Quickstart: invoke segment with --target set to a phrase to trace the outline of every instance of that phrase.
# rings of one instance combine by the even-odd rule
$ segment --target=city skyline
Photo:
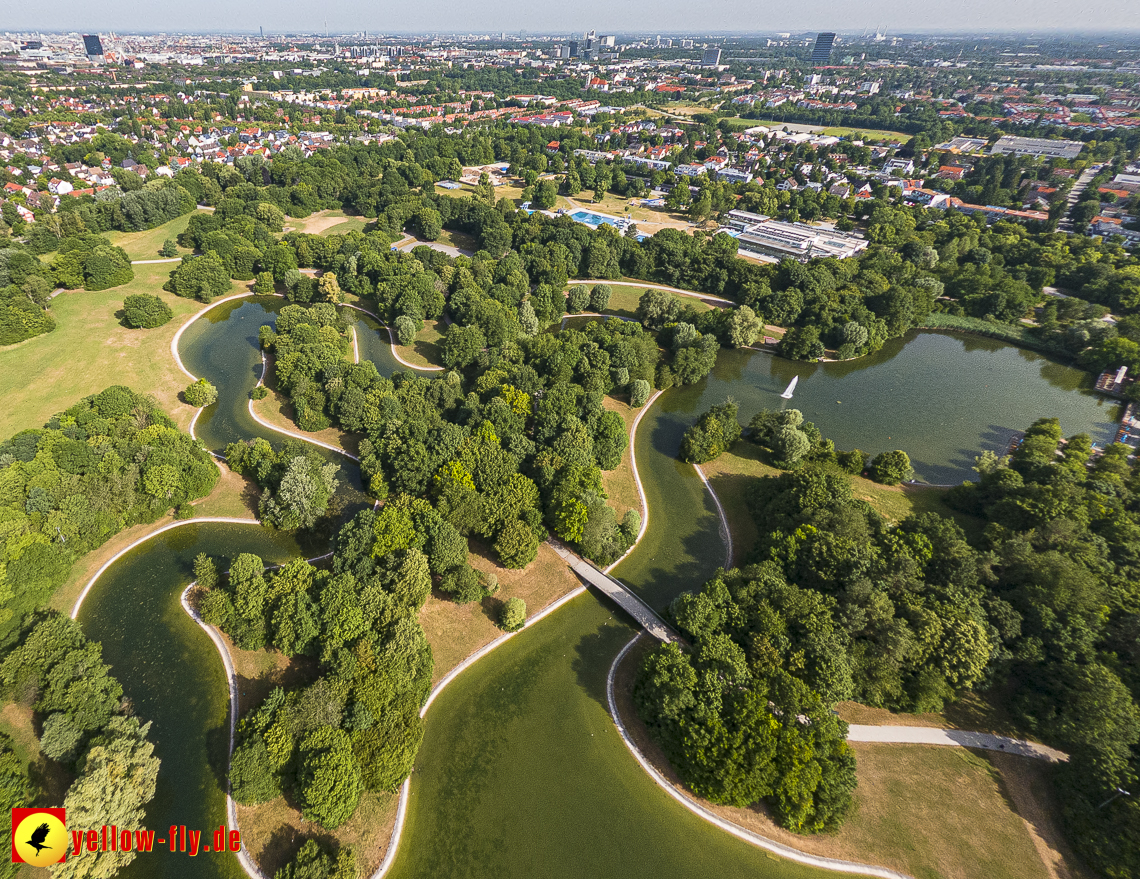
[[[388,33],[461,32],[484,33],[526,31],[539,34],[569,33],[592,27],[610,31],[648,33],[644,12],[630,4],[617,5],[597,0],[585,0],[569,9],[509,2],[488,10],[482,4],[429,1],[401,11],[398,23],[391,17],[341,0],[329,0],[318,8],[291,0],[272,4],[256,0],[237,9],[221,0],[204,0],[192,5],[169,2],[142,3],[132,0],[93,7],[77,0],[58,0],[45,6],[28,6],[10,10],[0,21],[0,30],[14,32],[120,31],[137,33],[170,31],[216,33],[318,33],[384,32]],[[808,0],[792,10],[760,8],[748,11],[755,17],[755,26],[742,26],[740,9],[726,2],[705,6],[695,28],[690,4],[668,0],[655,7],[653,33],[750,33],[828,31],[848,32],[927,33],[1032,32],[1085,31],[1090,20],[1101,23],[1096,32],[1113,33],[1140,31],[1140,8],[1130,0],[1099,0],[1082,6],[1079,21],[1073,21],[1072,7],[1057,0],[1013,0],[997,3],[969,0],[947,7],[917,7],[897,0],[872,0],[855,8],[828,0]]]

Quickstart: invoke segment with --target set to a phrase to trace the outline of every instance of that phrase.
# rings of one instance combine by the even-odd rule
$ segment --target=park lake
[[[823,873],[776,860],[702,822],[661,792],[626,751],[605,708],[605,678],[612,661],[634,630],[612,607],[584,594],[464,672],[431,706],[412,784],[407,825],[391,875],[402,877],[659,877],[698,873],[725,876],[798,877]],[[798,408],[842,449],[907,450],[920,478],[936,484],[970,479],[973,457],[986,448],[1003,454],[1013,434],[1041,416],[1058,416],[1065,435],[1084,431],[1099,443],[1112,441],[1116,405],[1091,393],[1088,375],[994,340],[923,332],[890,342],[876,355],[846,363],[804,364],[753,351],[721,351],[714,374],[697,385],[667,391],[655,402],[638,429],[636,455],[651,514],[646,535],[614,572],[659,608],[725,563],[725,548],[713,502],[693,468],[676,460],[682,432],[708,407],[732,396],[745,423],[758,408]],[[276,564],[302,553],[292,540],[251,525],[189,524],[155,537],[119,559],[101,576],[78,615],[88,637],[103,642],[105,656],[141,716],[154,721],[151,738],[162,761],[157,797],[148,809],[147,826],[162,831],[172,823],[209,831],[223,821],[228,700],[221,660],[204,632],[183,613],[178,598],[190,579],[190,562],[198,551],[225,557],[251,551]],[[252,298],[219,305],[188,328],[178,348],[187,369],[214,382],[220,401],[200,416],[196,432],[214,451],[239,438],[282,439],[250,418],[246,401],[261,372],[257,329],[273,322],[282,300]],[[173,855],[163,852],[140,858],[126,872],[133,876],[240,876],[232,855]],[[373,359],[382,375],[396,368],[382,327],[353,312],[362,358]],[[355,463],[341,458],[348,510],[363,503]],[[791,402],[779,397],[794,375],[800,378]]]

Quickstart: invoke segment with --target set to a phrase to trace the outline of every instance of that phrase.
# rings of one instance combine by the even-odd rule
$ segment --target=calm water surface
[[[633,631],[616,610],[596,596],[583,596],[482,660],[453,683],[432,706],[413,781],[408,821],[392,875],[403,877],[685,877],[697,875],[783,879],[824,875],[767,856],[698,820],[659,790],[626,752],[607,713],[604,690],[607,668]],[[760,407],[794,406],[842,448],[907,449],[920,475],[933,483],[969,479],[973,457],[986,447],[1003,452],[1010,436],[1042,415],[1058,415],[1066,434],[1085,431],[1101,442],[1110,440],[1115,407],[1089,392],[1084,374],[993,340],[925,333],[893,341],[874,357],[847,364],[801,364],[754,352],[721,352],[714,374],[696,386],[667,391],[641,421],[635,449],[651,512],[649,531],[615,573],[657,607],[704,581],[726,558],[712,501],[691,468],[675,460],[682,433],[710,405],[735,397],[744,422]],[[190,561],[199,550],[227,557],[246,550],[278,563],[301,553],[290,540],[255,527],[218,525],[181,528],[142,545],[105,573],[79,617],[90,637],[103,641],[105,654],[142,716],[156,722],[152,735],[163,761],[158,794],[148,813],[148,825],[159,829],[175,823],[207,829],[224,819],[224,766],[228,707],[224,672],[211,642],[181,610],[177,597],[190,579]],[[283,301],[262,296],[221,306],[193,325],[182,338],[181,355],[191,371],[219,387],[219,402],[199,418],[198,433],[212,449],[259,434],[279,441],[249,418],[245,402],[260,373],[258,327],[272,324]],[[237,868],[229,855],[212,860],[156,857],[136,860],[134,876],[223,876]],[[384,330],[370,317],[350,311],[362,354],[387,376],[397,368]],[[801,378],[792,402],[777,396],[795,375]]]

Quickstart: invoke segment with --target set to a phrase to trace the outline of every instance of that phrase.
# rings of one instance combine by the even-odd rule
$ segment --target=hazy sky
[[[958,0],[935,2],[916,0],[800,0],[794,3],[771,3],[746,0],[578,0],[557,3],[528,0],[424,0],[370,4],[359,0],[131,0],[46,0],[34,3],[9,0],[0,5],[0,31],[39,29],[47,31],[255,31],[262,26],[267,33],[324,30],[326,20],[330,31],[395,33],[438,31],[565,33],[594,29],[600,32],[669,32],[850,30],[877,29],[887,32],[930,30],[975,31],[1021,30],[1140,31],[1140,1],[1132,0]]]

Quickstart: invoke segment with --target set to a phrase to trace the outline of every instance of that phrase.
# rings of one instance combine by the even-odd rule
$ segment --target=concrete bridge
[[[665,643],[681,640],[675,631],[651,608],[639,597],[618,580],[603,572],[571,551],[558,541],[551,539],[549,543],[555,551],[581,579],[600,590],[609,597],[625,611],[649,634]]]

